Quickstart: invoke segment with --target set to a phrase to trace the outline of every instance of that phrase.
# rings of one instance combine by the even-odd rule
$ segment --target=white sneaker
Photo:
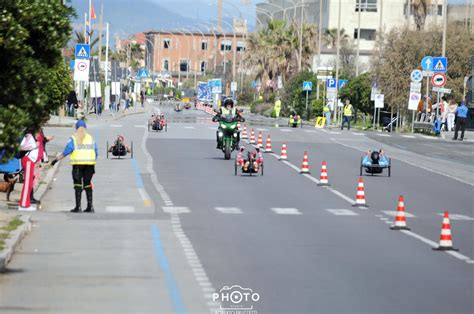
[[[37,209],[36,205],[29,205],[31,206],[27,207],[18,206],[18,211],[36,211]]]

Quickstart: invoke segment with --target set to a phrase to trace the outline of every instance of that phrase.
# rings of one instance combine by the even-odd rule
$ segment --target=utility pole
[[[407,16],[407,28],[409,31],[410,27],[411,11],[411,0],[408,0]]]
[[[106,87],[108,84],[108,59],[109,41],[109,23],[106,23],[106,42],[105,59],[105,79]]]
[[[321,0],[319,2],[320,5],[319,10],[319,16],[318,35],[318,67],[320,66],[321,58],[321,50],[322,32],[322,19],[323,1]]]
[[[304,12],[305,0],[302,0],[301,5],[301,9],[300,28],[300,33],[299,52],[299,60],[298,71],[300,72],[302,69],[302,50],[303,32],[304,14]]]
[[[357,43],[356,62],[356,77],[359,76],[359,65],[360,47],[360,35],[361,27],[360,29],[361,19],[361,12],[362,8],[361,4],[361,0],[358,0],[358,19],[357,38]]]
[[[101,5],[101,11],[99,21],[99,46],[98,51],[99,69],[100,69],[101,58],[102,48],[102,40],[103,22],[103,2]]]
[[[222,32],[222,7],[223,5],[222,0],[218,0],[218,5],[217,24],[217,32]]]
[[[342,0],[339,0],[338,17],[337,37],[336,50],[336,97],[335,101],[334,118],[335,124],[337,124],[338,118],[338,89],[339,71],[339,67],[340,39],[340,34],[341,14]]]
[[[442,44],[442,55],[443,57],[446,56],[446,41],[447,23],[447,0],[443,0],[442,16],[443,20],[443,25]]]

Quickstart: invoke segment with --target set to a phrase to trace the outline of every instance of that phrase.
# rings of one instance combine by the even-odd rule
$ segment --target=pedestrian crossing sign
[[[303,84],[303,90],[306,91],[312,91],[312,82],[308,81],[304,81]]]
[[[88,44],[76,44],[75,49],[75,59],[89,59],[90,57],[90,45]]]
[[[443,73],[447,71],[447,57],[433,57],[433,71],[436,72],[441,72]]]

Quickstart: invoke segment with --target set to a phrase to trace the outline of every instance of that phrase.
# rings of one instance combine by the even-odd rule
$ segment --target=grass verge
[[[16,217],[10,221],[7,225],[1,228],[0,229],[0,251],[5,249],[5,239],[9,238],[9,233],[15,230],[21,225],[23,224],[23,221],[21,220],[17,217]]]

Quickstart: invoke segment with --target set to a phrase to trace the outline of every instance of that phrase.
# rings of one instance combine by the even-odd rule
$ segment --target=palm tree
[[[424,29],[428,7],[432,5],[430,0],[414,0],[413,5],[413,11],[416,28],[419,31]],[[437,12],[434,13],[437,14]]]
[[[74,43],[78,44],[79,43],[84,43],[86,42],[86,38],[84,37],[84,33],[76,30],[74,33],[75,34]],[[91,30],[90,35],[91,41],[90,46],[91,52],[93,51],[94,47],[98,42],[99,41],[99,37],[93,38],[93,36],[94,30]]]
[[[333,28],[331,29],[325,29],[324,32],[323,37],[322,39],[325,45],[330,49],[333,47],[336,47],[337,43],[337,28]],[[348,34],[345,33],[345,29],[343,27],[340,31],[340,42],[341,46],[348,42],[350,38]]]

